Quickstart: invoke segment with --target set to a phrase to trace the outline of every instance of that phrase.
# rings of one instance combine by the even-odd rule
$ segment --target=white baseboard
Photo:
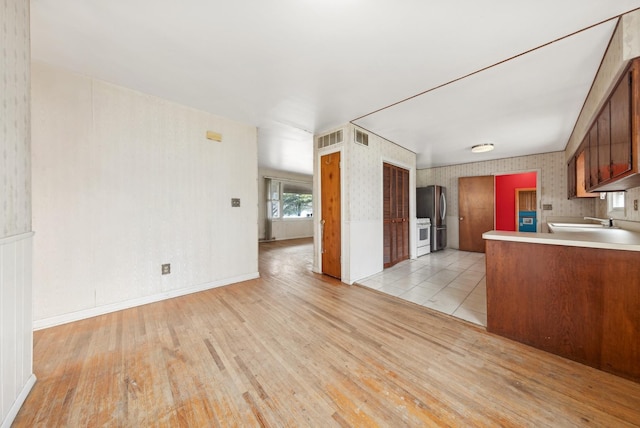
[[[289,236],[281,238],[277,238],[277,237],[274,238],[270,241],[280,241],[298,239],[307,238],[311,238],[314,236],[312,235],[303,235],[301,236]]]
[[[149,296],[106,305],[52,317],[34,321],[33,325],[34,331],[72,322],[97,316],[126,309],[198,292],[218,287],[249,280],[259,278],[259,272],[239,276],[218,281],[211,282],[192,287],[173,290]]]
[[[4,420],[2,421],[1,428],[9,428],[12,424],[19,411],[30,392],[36,382],[36,378],[35,374],[31,374],[23,388],[10,409]]]

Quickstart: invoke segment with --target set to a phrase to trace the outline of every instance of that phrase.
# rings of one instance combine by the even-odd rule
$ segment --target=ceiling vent
[[[339,130],[332,133],[319,137],[318,138],[318,148],[326,147],[343,142],[343,130]]]
[[[366,146],[368,146],[368,134],[357,129],[355,129],[355,132],[354,141],[359,144]]]

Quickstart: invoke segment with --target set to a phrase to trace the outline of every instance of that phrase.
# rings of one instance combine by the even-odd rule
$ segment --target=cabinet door
[[[611,177],[611,156],[610,149],[611,151],[610,136],[610,104],[607,103],[600,114],[597,120],[597,135],[598,161],[599,169],[598,174],[599,182],[608,181]]]
[[[598,145],[597,141],[598,133],[597,121],[591,128],[588,134],[589,143],[588,144],[589,149],[588,150],[589,155],[588,172],[590,177],[589,182],[590,187],[596,186],[602,181],[599,177]]]
[[[567,180],[568,187],[567,189],[568,193],[568,199],[572,199],[577,197],[576,179],[577,175],[576,164],[576,158],[572,157],[568,163],[567,176],[568,182]]]
[[[581,151],[578,155],[574,157],[575,165],[575,175],[573,184],[575,187],[576,196],[581,198],[584,197],[598,197],[600,193],[588,193],[587,191],[586,180],[588,180],[588,177],[586,177],[585,166],[585,157],[586,149],[585,151]]]
[[[631,170],[632,166],[631,149],[631,75],[630,71],[625,78],[623,78],[615,90],[610,100],[611,130],[611,154],[612,176],[615,178]]]

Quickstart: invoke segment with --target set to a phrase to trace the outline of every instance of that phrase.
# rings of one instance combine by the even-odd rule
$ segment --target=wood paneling
[[[32,340],[32,309],[31,280],[32,258],[32,232],[7,238],[0,239],[0,411],[0,424],[14,417],[22,401],[33,384],[32,357],[33,353]]]
[[[494,229],[494,176],[478,176],[476,177],[459,177],[458,182],[459,237],[459,249],[464,251],[481,252],[485,252],[485,244],[481,234]]]
[[[635,252],[487,240],[487,330],[558,355],[635,380],[640,382],[640,253]]]
[[[260,245],[261,278],[35,332],[35,370],[39,378],[16,420],[15,427],[50,426],[507,426],[627,426],[640,424],[640,385],[618,377],[486,332],[481,328],[412,303],[359,286],[348,286],[330,277],[311,273],[313,248],[311,240],[268,242]]]

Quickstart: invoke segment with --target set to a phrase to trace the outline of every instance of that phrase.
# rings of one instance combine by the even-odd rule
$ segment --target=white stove
[[[417,237],[416,241],[417,243],[417,247],[416,256],[419,257],[430,253],[430,245],[431,239],[430,235],[431,229],[431,222],[429,218],[419,218],[416,220],[417,230]]]

